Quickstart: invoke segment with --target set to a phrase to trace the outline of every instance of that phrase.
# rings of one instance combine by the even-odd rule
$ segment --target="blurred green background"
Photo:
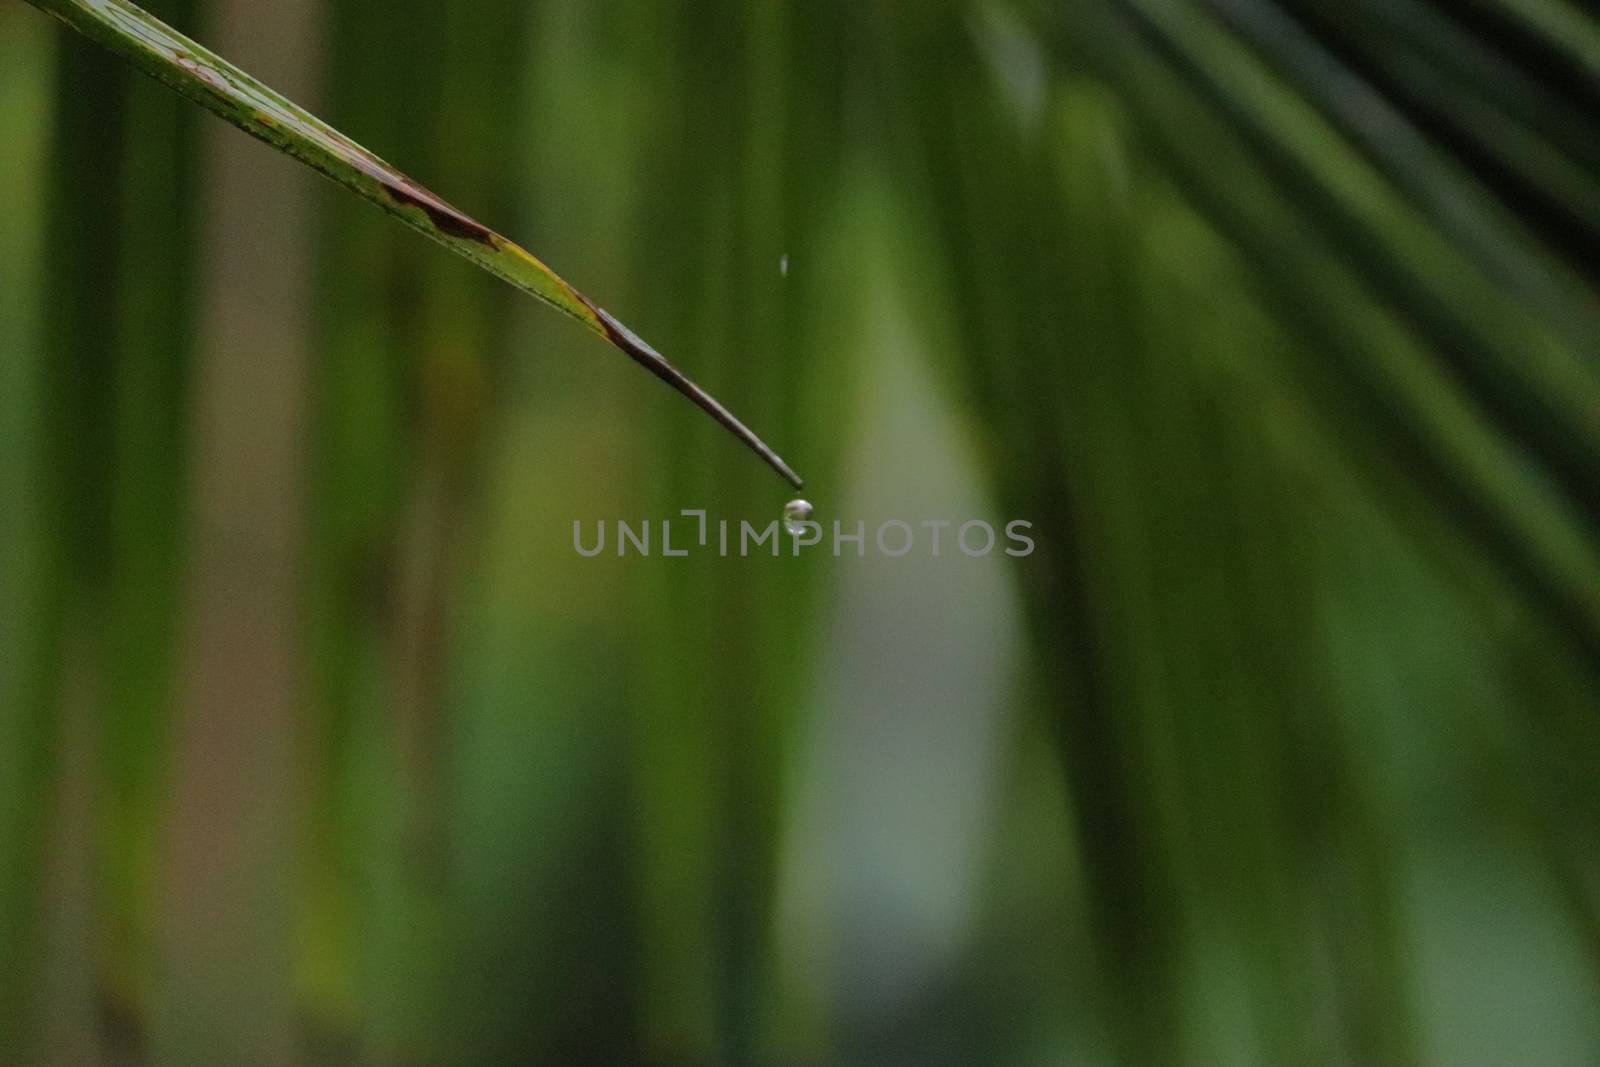
[[[1031,520],[1032,556],[579,557],[572,521],[776,518],[787,489],[713,424],[583,331],[109,59],[17,0],[0,0],[0,1065],[638,1064],[1596,1064],[1600,1049],[1600,24],[1570,0],[478,0],[150,0],[147,6],[548,260],[726,402],[805,474],[820,521]]]

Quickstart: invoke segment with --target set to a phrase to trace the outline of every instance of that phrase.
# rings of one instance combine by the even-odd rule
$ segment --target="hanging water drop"
[[[796,499],[788,502],[783,509],[783,523],[786,530],[792,535],[798,535],[804,527],[803,523],[810,521],[814,510],[811,503],[803,499]]]

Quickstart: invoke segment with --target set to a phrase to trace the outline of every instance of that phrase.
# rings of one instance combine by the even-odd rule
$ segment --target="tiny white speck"
[[[789,257],[786,253],[780,256],[779,267],[780,275],[786,278],[789,271]]]

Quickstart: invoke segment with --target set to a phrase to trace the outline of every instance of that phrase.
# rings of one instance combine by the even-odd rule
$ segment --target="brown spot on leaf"
[[[492,248],[498,247],[499,239],[491,230],[467,216],[421,186],[389,176],[380,176],[385,195],[397,204],[416,208],[424,213],[436,229],[450,236],[483,244]]]

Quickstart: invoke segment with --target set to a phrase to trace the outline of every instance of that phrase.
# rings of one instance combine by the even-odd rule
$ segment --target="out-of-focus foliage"
[[[1020,560],[577,556],[571,521],[676,518],[683,508],[766,523],[783,503],[767,474],[628,367],[575,357],[573,330],[82,46],[21,5],[0,6],[0,796],[1,1063],[1588,1063],[1598,1053],[1600,754],[1600,307],[1600,27],[1567,0],[1114,0],[763,4],[731,0],[440,4],[175,0],[149,6],[549,260],[653,340],[806,470],[823,519],[1030,518],[1038,551]]]
[[[1455,33],[1487,56],[1495,44],[1521,46],[1450,97],[1479,94],[1474,129],[1451,130],[1403,85],[1367,75],[1375,57],[1413,42],[1379,15],[1351,10],[1301,21],[1274,3],[1138,3],[992,12],[984,36],[958,13],[931,17],[910,41],[892,31],[898,123],[963,333],[961,368],[993,427],[999,493],[1010,511],[1045,508],[1054,537],[1024,588],[1058,722],[1114,1048],[1133,1061],[1237,1058],[1221,1020],[1238,1011],[1256,1050],[1270,1062],[1408,1062],[1420,1057],[1396,867],[1403,850],[1371,767],[1373,743],[1353,717],[1371,711],[1371,686],[1329,630],[1357,588],[1340,555],[1383,557],[1355,517],[1375,503],[1406,519],[1401,554],[1450,564],[1467,604],[1406,603],[1420,592],[1399,585],[1385,613],[1355,624],[1408,636],[1418,613],[1453,633],[1458,656],[1481,626],[1503,644],[1502,730],[1483,788],[1542,825],[1543,861],[1587,953],[1595,952],[1594,805],[1585,770],[1598,754],[1592,720],[1598,575],[1594,522],[1600,325],[1589,277],[1596,237],[1580,210],[1553,218],[1560,177],[1588,175],[1583,93],[1561,94],[1559,57],[1532,32],[1486,41],[1477,22],[1420,6],[1397,18],[1419,33]],[[1219,940],[1242,956],[1242,984],[1219,1005],[1189,971]],[[1539,120],[1545,168],[1467,139]],[[1459,732],[1462,709],[1409,701],[1404,677],[1392,711]],[[988,205],[986,225],[972,226],[968,204]],[[1012,96],[975,90],[998,77]]]

